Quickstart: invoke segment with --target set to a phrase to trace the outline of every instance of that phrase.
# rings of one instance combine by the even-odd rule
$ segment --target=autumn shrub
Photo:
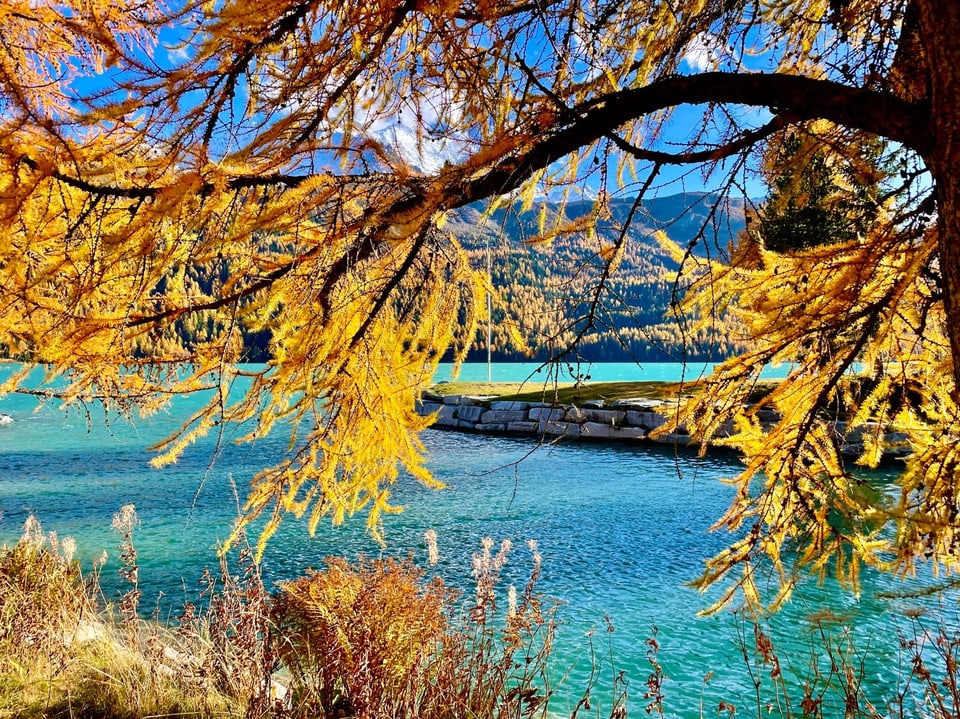
[[[919,612],[911,617],[909,626],[899,632],[899,640],[903,663],[909,663],[910,671],[902,678],[892,705],[902,717],[921,712],[926,715],[938,719],[951,719],[960,716],[960,630],[956,625],[949,627],[942,621],[932,621]]]
[[[534,568],[523,591],[497,587],[510,547],[506,541],[495,554],[489,540],[474,558],[475,590],[467,594],[453,591],[408,560],[328,560],[326,569],[283,584],[278,594],[269,596],[250,548],[241,549],[234,562],[222,555],[219,572],[205,572],[196,603],[186,603],[177,626],[167,627],[129,614],[139,597],[133,530],[137,520],[131,506],[120,528],[122,572],[129,585],[116,605],[100,605],[97,571],[87,579],[54,536],[44,537],[35,523],[14,549],[0,551],[0,651],[0,717],[79,716],[118,719],[171,715],[260,717],[281,714],[309,717],[355,716],[364,719],[545,716],[549,691],[546,668],[555,629],[552,606],[545,609],[535,588],[541,559],[533,547]],[[277,669],[293,692],[278,691]]]
[[[469,597],[446,587],[439,579],[426,580],[424,572],[408,560],[361,561],[354,566],[339,558],[328,559],[326,569],[283,584],[273,607],[281,657],[292,673],[295,690],[294,706],[301,715],[324,717],[355,716],[361,719],[445,719],[455,717],[520,717],[545,716],[550,691],[546,669],[555,630],[554,607],[544,608],[536,587],[541,559],[533,546],[534,568],[524,591],[507,588],[505,606],[498,606],[498,580],[510,548],[506,541],[495,555],[489,540],[474,558],[475,595]]]
[[[439,579],[424,581],[423,572],[408,561],[387,560],[379,561],[362,560],[355,566],[340,558],[329,558],[326,569],[283,584],[274,606],[281,656],[294,677],[300,706],[321,716],[407,717],[416,706],[417,688],[430,680],[431,668],[447,626],[446,606],[450,594]]]

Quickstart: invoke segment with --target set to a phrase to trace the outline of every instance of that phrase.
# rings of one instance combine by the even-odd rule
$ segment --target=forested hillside
[[[698,255],[725,256],[730,239],[745,227],[743,200],[726,200],[718,204],[716,196],[700,193],[686,193],[651,199],[637,208],[627,228],[622,258],[609,278],[603,276],[602,256],[612,250],[630,214],[634,199],[614,199],[607,202],[606,218],[599,223],[596,233],[571,232],[540,243],[541,227],[550,228],[559,218],[560,224],[576,227],[577,221],[595,210],[593,201],[568,202],[563,217],[557,218],[558,204],[544,203],[523,211],[514,205],[498,210],[485,220],[477,209],[463,209],[445,226],[468,246],[475,267],[484,268],[489,246],[495,301],[492,326],[492,355],[495,360],[543,359],[565,353],[571,346],[578,357],[593,361],[713,359],[729,355],[737,346],[736,337],[718,324],[709,334],[695,333],[671,313],[671,300],[682,288],[675,288],[672,272],[677,265],[652,236],[657,229]],[[471,359],[485,359],[487,326],[483,324],[471,353]],[[598,293],[598,283],[605,282],[605,291]]]
[[[639,205],[628,223],[634,199],[611,199],[595,233],[571,231],[544,242],[541,229],[560,225],[575,227],[597,210],[594,201],[568,201],[561,216],[559,203],[535,204],[525,212],[519,205],[507,205],[484,217],[480,207],[466,207],[451,214],[443,229],[464,242],[475,268],[485,270],[489,248],[493,292],[492,355],[496,361],[543,360],[561,355],[594,361],[643,361],[707,360],[728,356],[737,346],[735,335],[718,324],[709,334],[695,333],[671,313],[671,299],[682,290],[675,287],[671,274],[677,265],[652,236],[657,229],[698,255],[724,256],[730,239],[744,227],[744,201],[730,199],[718,204],[715,196],[697,192],[654,198]],[[212,313],[200,312],[182,317],[162,335],[142,338],[153,346],[194,346],[223,331]],[[225,280],[228,266],[222,264],[218,275],[180,267],[155,292],[162,297],[174,286],[192,296],[212,297]],[[269,332],[242,333],[248,360],[261,362],[269,358]],[[621,259],[612,274],[605,278],[603,256],[611,251],[627,224]],[[483,322],[468,359],[487,359],[487,322]]]

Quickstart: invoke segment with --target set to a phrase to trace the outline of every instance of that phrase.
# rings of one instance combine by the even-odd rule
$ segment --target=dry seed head
[[[118,512],[114,516],[112,522],[112,529],[122,534],[129,534],[139,523],[134,504],[127,504],[122,506]]]
[[[477,577],[489,572],[491,560],[490,551],[493,545],[493,540],[486,536],[482,541],[482,552],[474,554],[472,560],[474,576]]]
[[[21,537],[21,541],[38,548],[44,544],[44,538],[41,525],[34,515],[30,514],[25,520]]]
[[[494,600],[494,586],[495,580],[493,563],[490,554],[493,544],[492,538],[486,537],[482,539],[482,552],[474,554],[472,558],[473,573],[476,583],[477,606],[483,606]]]
[[[76,540],[72,537],[68,536],[63,539],[60,546],[64,560],[68,563],[71,562],[76,552]]]
[[[437,541],[437,534],[434,529],[428,529],[424,535],[427,546],[428,552],[428,562],[430,566],[436,566],[439,560],[439,553]]]
[[[512,542],[508,539],[504,539],[497,554],[493,559],[492,563],[492,567],[495,572],[499,572],[506,563],[508,554],[512,547]]]
[[[479,581],[484,577],[489,576],[490,564],[490,558],[481,554],[474,554],[472,558],[473,576]]]
[[[534,564],[534,570],[538,572],[540,570],[542,562],[542,556],[538,550],[538,542],[532,539],[527,541],[527,546],[531,551]]]

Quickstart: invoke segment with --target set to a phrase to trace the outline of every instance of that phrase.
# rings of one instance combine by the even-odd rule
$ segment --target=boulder
[[[489,408],[493,410],[520,411],[526,411],[530,406],[530,402],[512,401],[498,401],[496,400],[489,403]]]
[[[622,424],[626,416],[626,412],[621,410],[584,408],[583,413],[587,421],[589,422],[614,426]]]
[[[560,421],[540,420],[538,424],[538,432],[544,435],[576,438],[580,436],[580,431],[581,425],[574,423]]]
[[[538,428],[538,423],[532,421],[522,420],[520,421],[514,421],[507,423],[506,428],[508,432],[527,434],[533,434],[537,432]]]
[[[485,433],[500,433],[508,431],[508,424],[504,423],[482,423],[475,425],[474,430]]]
[[[632,426],[642,427],[649,430],[658,428],[666,423],[668,419],[664,415],[654,411],[642,411],[626,410],[625,415],[626,423]]]
[[[479,422],[483,414],[488,411],[483,405],[460,405],[457,410],[457,415],[458,419],[474,423]]]
[[[507,423],[519,421],[523,421],[528,419],[526,411],[518,410],[495,410],[491,409],[483,412],[480,418],[480,422],[484,424],[497,423]]]
[[[417,402],[416,409],[417,413],[424,416],[432,414],[440,410],[443,405],[441,403],[429,402]]]
[[[562,407],[550,406],[536,406],[529,409],[528,414],[528,418],[533,421],[558,421],[563,419],[566,414],[566,409]]]
[[[616,437],[617,427],[603,423],[589,421],[582,424],[580,428],[580,436],[585,438],[596,439],[612,439]]]
[[[445,404],[441,406],[437,412],[437,417],[435,421],[436,425],[451,427],[457,427],[459,421],[456,417],[456,407],[454,406]]]

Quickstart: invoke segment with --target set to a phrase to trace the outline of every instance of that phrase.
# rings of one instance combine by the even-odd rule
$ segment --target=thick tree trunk
[[[926,159],[936,182],[937,189],[940,266],[944,284],[943,288],[956,394],[960,396],[960,2],[956,0],[915,0],[919,11],[921,40],[927,53],[930,100],[931,135],[934,143]]]

